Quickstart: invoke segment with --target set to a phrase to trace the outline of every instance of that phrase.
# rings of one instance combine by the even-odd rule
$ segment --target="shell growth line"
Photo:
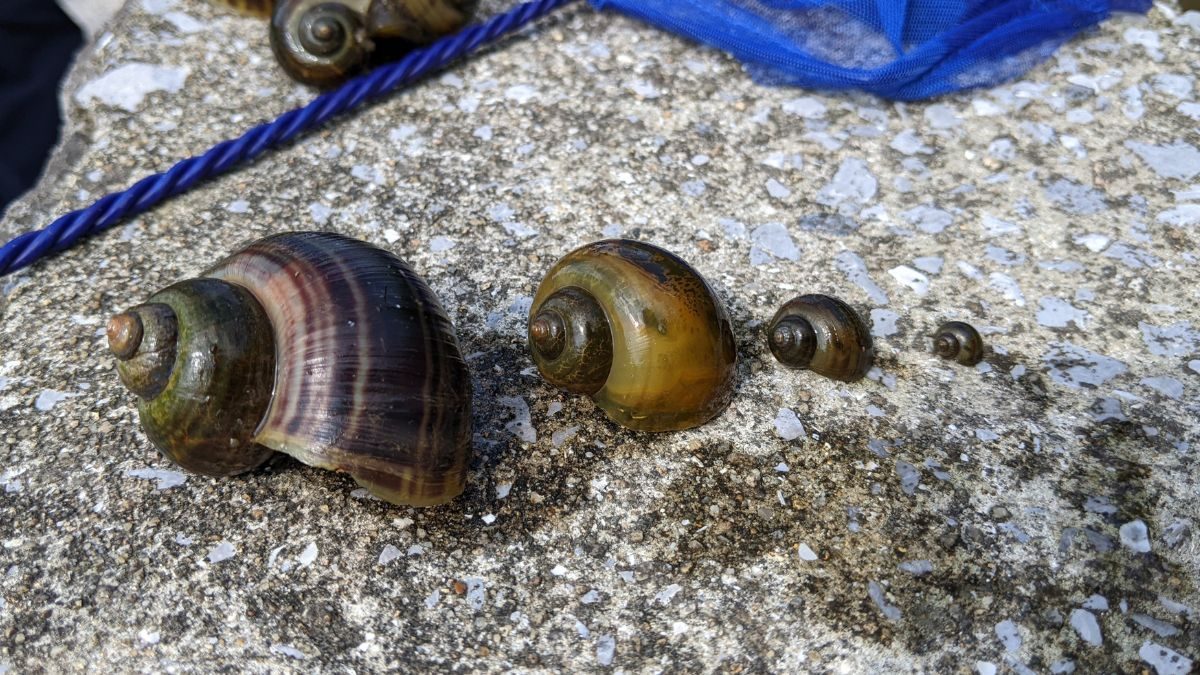
[[[273,121],[255,126],[238,138],[221,142],[201,155],[184,159],[165,172],[143,178],[125,190],[104,196],[88,207],[65,214],[44,228],[19,235],[0,247],[0,276],[7,275],[72,246],[83,238],[107,229],[129,217],[145,212],[168,198],[185,192],[204,180],[220,175],[322,125],[337,116],[412,83],[485,45],[520,29],[573,0],[534,0],[410,53],[400,60],[350,80],[335,90],[322,94],[303,107],[285,113]]]

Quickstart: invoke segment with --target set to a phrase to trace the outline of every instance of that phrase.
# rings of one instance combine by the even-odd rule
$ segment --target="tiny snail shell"
[[[535,364],[547,382],[574,392],[589,395],[612,420],[626,427],[646,432],[686,429],[705,423],[727,407],[734,388],[736,349],[728,314],[705,280],[681,258],[650,244],[627,240],[606,240],[582,246],[560,259],[540,283],[529,314],[528,340]]]
[[[842,300],[826,295],[810,294],[797,297],[787,302],[778,310],[767,329],[768,344],[772,353],[778,361],[789,367],[810,370],[820,375],[840,381],[851,382],[862,378],[871,367],[874,355],[873,341],[869,329],[859,314]]]
[[[968,366],[974,366],[982,360],[984,352],[984,345],[981,335],[974,327],[967,323],[959,321],[949,321],[940,326],[933,338],[933,352],[942,358],[955,361],[960,364]]]
[[[278,450],[306,464],[348,473],[379,498],[398,504],[429,505],[448,501],[463,492],[471,453],[471,381],[451,324],[430,288],[400,259],[369,244],[329,233],[283,233],[254,242],[195,278],[172,285],[108,322],[108,339],[122,382],[139,397],[139,416],[146,435],[167,457],[186,469],[214,477],[237,474],[259,466]]]
[[[350,3],[327,0],[279,0],[271,18],[270,41],[277,60],[289,76],[301,82],[317,86],[332,86],[361,70],[373,45],[364,26],[363,8],[354,8]]]

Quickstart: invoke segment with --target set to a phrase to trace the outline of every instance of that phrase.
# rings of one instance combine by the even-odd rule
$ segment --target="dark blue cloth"
[[[32,185],[40,173],[50,150],[58,138],[60,122],[59,83],[74,53],[82,43],[82,33],[52,0],[0,0],[0,213],[15,198]]]
[[[858,89],[896,100],[924,99],[971,87],[992,85],[1017,76],[1047,57],[1071,36],[1108,18],[1114,11],[1146,12],[1152,3],[1146,0],[590,0],[599,9],[612,8],[667,30],[731,53],[745,64],[759,82],[832,90]]]

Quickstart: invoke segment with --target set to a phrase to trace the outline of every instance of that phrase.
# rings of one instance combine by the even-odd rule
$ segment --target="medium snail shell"
[[[984,344],[981,336],[977,330],[969,324],[959,321],[952,321],[941,324],[933,338],[934,348],[934,353],[947,360],[953,360],[963,365],[974,366],[982,360],[984,351]]]
[[[213,476],[233,475],[258,467],[277,450],[310,465],[350,473],[358,483],[384,500],[398,504],[427,505],[445,502],[462,493],[471,453],[471,381],[450,322],[429,287],[401,259],[368,244],[330,233],[287,233],[264,238],[229,256],[199,277],[175,284],[108,322],[108,338],[123,383],[141,398],[138,413],[147,436],[167,457],[186,469]]]
[[[342,2],[330,0],[278,0],[272,15],[270,31],[270,41],[277,60],[289,76],[301,82],[318,86],[331,86],[347,78],[363,68],[373,46],[365,26],[364,14],[365,2]]]
[[[629,240],[605,240],[580,247],[558,260],[539,286],[531,307],[528,337],[533,359],[546,381],[577,393],[588,394],[616,423],[643,432],[677,430],[697,426],[716,416],[728,406],[733,390],[737,350],[726,310],[701,276],[682,259],[656,246]]]
[[[874,354],[873,343],[869,329],[859,314],[843,301],[827,295],[810,294],[797,297],[787,302],[778,310],[767,329],[768,343],[775,358],[785,365],[793,368],[808,369],[828,378],[848,382],[860,380],[871,367]]]

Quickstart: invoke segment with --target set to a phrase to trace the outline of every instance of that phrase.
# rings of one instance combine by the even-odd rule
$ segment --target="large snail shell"
[[[386,39],[399,39],[411,45],[423,45],[461,29],[468,23],[475,0],[372,0],[367,10],[365,23],[368,32],[372,37]]]
[[[871,367],[874,355],[873,342],[869,329],[858,313],[844,302],[834,297],[817,294],[798,296],[786,303],[778,310],[767,329],[768,343],[775,358],[788,367],[807,369],[829,378],[848,382],[861,379]]]
[[[301,82],[318,86],[332,86],[363,69],[373,44],[364,25],[365,0],[336,1],[332,0],[279,0],[272,15],[270,31],[270,42],[278,62],[291,77]]]
[[[139,414],[149,437],[169,457],[186,468],[213,475],[243,472],[266,460],[270,450],[282,451],[309,465],[347,472],[374,494],[393,503],[423,505],[445,502],[463,492],[470,454],[471,383],[450,322],[430,289],[405,263],[389,253],[359,241],[327,233],[289,233],[261,239],[215,265],[200,278],[178,283],[109,323],[110,344],[126,382],[139,383]],[[160,318],[171,313],[178,333],[173,359],[162,355],[172,327]],[[161,373],[166,372],[166,386],[155,386]]]
[[[611,419],[631,429],[647,431],[678,430],[700,425],[720,413],[729,404],[734,384],[736,350],[728,315],[704,279],[680,258],[655,246],[630,240],[608,240],[586,245],[566,255],[554,265],[537,290],[530,312],[529,340],[534,361],[547,381],[570,390],[590,394]]]

